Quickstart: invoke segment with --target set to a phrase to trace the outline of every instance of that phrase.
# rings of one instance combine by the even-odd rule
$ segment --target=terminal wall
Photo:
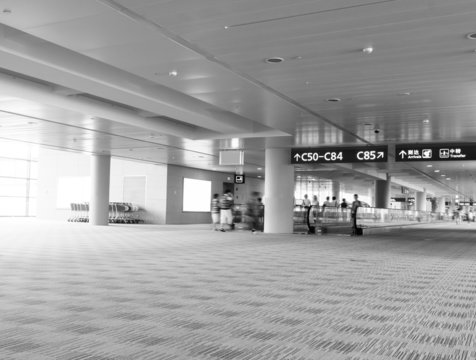
[[[142,210],[140,214],[147,224],[165,224],[166,212],[167,180],[167,166],[129,161],[116,158],[111,158],[110,193],[109,198],[111,202],[129,202],[139,206]],[[39,156],[39,173],[37,197],[37,218],[66,221],[71,215],[70,202],[90,202],[89,197],[83,189],[71,189],[71,200],[59,204],[58,198],[61,194],[60,183],[61,179],[69,178],[84,179],[84,186],[88,185],[90,173],[90,155],[46,149],[40,149]],[[85,194],[82,198],[77,194]]]

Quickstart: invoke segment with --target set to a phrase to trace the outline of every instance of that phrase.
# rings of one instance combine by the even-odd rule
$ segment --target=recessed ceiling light
[[[258,167],[257,170],[261,171],[263,169],[260,167]]]
[[[425,119],[424,118],[423,123],[427,124],[431,121],[429,119]]]
[[[466,38],[473,40],[476,40],[476,32],[472,32],[474,33],[470,33],[466,35]]]
[[[262,176],[260,175],[258,175],[258,178],[262,178]]]
[[[363,48],[362,51],[364,54],[368,55],[373,53],[374,49],[373,47],[365,47],[367,48]]]
[[[331,98],[325,99],[329,102],[340,102],[341,100],[342,99],[335,97],[337,98]]]
[[[270,57],[272,58],[267,58],[266,57],[265,62],[273,64],[280,63],[284,61],[284,59],[280,57]]]
[[[178,71],[174,70],[172,70],[167,74],[172,77],[176,77],[178,75]]]
[[[229,29],[229,26],[224,26],[224,29]]]
[[[411,95],[411,92],[401,92],[397,94],[400,96],[407,96]]]
[[[451,180],[451,178],[446,178],[446,180]]]
[[[439,173],[441,171],[439,170],[434,170],[435,173]]]
[[[430,164],[428,164],[428,165],[426,166],[430,168],[434,166]]]
[[[440,176],[445,177],[446,175],[445,174],[441,174]]]

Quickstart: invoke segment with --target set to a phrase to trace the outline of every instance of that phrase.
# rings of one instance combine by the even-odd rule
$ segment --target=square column
[[[294,166],[290,164],[290,153],[289,149],[265,149],[265,180],[264,203],[265,204],[264,229],[264,233],[293,233],[294,188]]]
[[[375,183],[375,207],[378,208],[389,208],[390,206],[391,184],[391,177],[388,173],[387,176],[387,180],[376,180]]]

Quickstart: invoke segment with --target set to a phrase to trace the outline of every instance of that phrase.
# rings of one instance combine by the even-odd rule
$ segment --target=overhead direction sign
[[[308,164],[341,163],[377,162],[386,162],[388,155],[388,146],[362,146],[360,147],[348,147],[344,148],[338,147],[314,148],[295,148],[291,149],[291,164]]]
[[[396,145],[395,161],[405,162],[418,161],[448,161],[471,160],[476,160],[476,144],[403,144],[401,145]]]

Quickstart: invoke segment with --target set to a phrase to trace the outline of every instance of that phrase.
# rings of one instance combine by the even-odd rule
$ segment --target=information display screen
[[[417,144],[419,145],[411,144],[403,144],[401,145],[396,145],[395,161],[405,162],[418,161],[451,161],[472,160],[476,160],[476,145],[470,144]]]
[[[363,146],[361,147],[352,147],[342,148],[338,147],[314,148],[293,148],[291,151],[291,163],[294,164],[343,163],[375,162],[386,162],[388,157],[388,146]]]

